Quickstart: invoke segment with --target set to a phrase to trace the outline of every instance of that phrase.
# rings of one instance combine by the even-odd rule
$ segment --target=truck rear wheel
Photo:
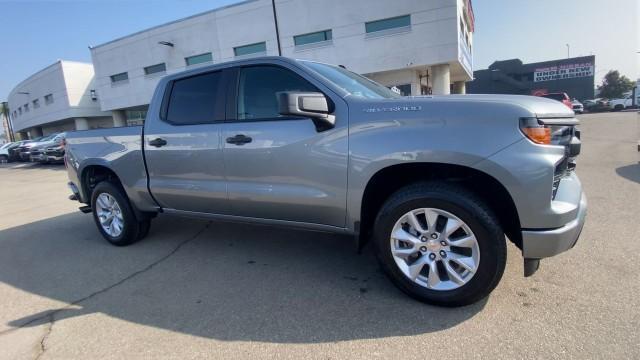
[[[125,193],[119,186],[107,181],[101,182],[93,189],[91,203],[94,220],[102,236],[113,245],[120,246],[130,245],[146,236],[150,227],[150,219],[140,220],[137,219]]]
[[[374,232],[375,251],[384,271],[398,288],[420,301],[441,306],[461,306],[473,303],[487,296],[497,286],[506,265],[506,241],[498,220],[484,203],[472,193],[463,188],[442,182],[418,183],[401,189],[386,201],[377,216]]]

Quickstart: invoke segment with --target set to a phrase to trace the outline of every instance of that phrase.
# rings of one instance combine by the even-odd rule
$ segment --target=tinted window
[[[258,53],[265,53],[266,51],[266,43],[264,42],[260,42],[262,43],[258,43],[242,46],[236,47],[234,48],[234,52],[235,56],[241,56]]]
[[[294,36],[294,42],[296,46],[304,45],[307,44],[320,42],[327,41],[332,39],[332,30],[326,30],[324,31],[316,32],[302,35]]]
[[[283,68],[271,66],[255,66],[241,69],[240,76],[238,94],[238,119],[267,119],[281,117],[278,110],[278,93],[286,91],[318,92],[318,89],[300,76],[289,70]]]
[[[158,64],[150,66],[144,68],[145,75],[149,75],[157,73],[165,72],[166,71],[166,67],[165,63],[160,63],[162,64]]]
[[[192,56],[185,58],[186,66],[190,66],[203,63],[210,62],[212,61],[212,54],[210,53],[206,53],[198,55]]]
[[[209,123],[218,120],[223,120],[219,114],[224,114],[223,110],[218,108],[220,102],[217,95],[222,94],[219,90],[221,79],[221,72],[214,72],[195,76],[175,81],[172,88],[168,105],[166,120],[177,125],[183,125]]]
[[[365,23],[365,27],[366,33],[370,33],[380,31],[396,28],[407,27],[411,25],[410,15],[405,15],[407,16],[402,16],[391,18],[374,21],[369,22]]]
[[[111,80],[112,83],[116,83],[121,82],[128,81],[128,73],[126,72],[122,73],[121,73],[113,75],[110,76]]]

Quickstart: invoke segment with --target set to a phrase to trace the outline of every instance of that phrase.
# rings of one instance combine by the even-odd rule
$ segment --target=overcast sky
[[[477,0],[473,2],[476,20],[476,31],[474,35],[474,69],[485,68],[496,60],[519,58],[525,62],[535,62],[567,57],[566,43],[570,44],[570,56],[596,54],[596,84],[609,69],[618,69],[623,74],[633,79],[640,78],[640,39],[638,23],[640,13],[639,0],[618,0],[614,1],[594,0]],[[88,45],[96,45],[140,30],[239,1],[235,0],[24,0],[13,1],[0,0],[0,38],[3,43],[0,55],[0,100],[4,101],[13,87],[28,76],[60,59],[91,62]]]

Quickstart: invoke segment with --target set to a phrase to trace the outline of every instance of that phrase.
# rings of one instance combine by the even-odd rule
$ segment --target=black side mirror
[[[335,116],[331,114],[330,104],[328,100],[322,93],[316,92],[281,92],[278,94],[279,106],[279,113],[282,115],[288,115],[308,117],[314,120],[319,131],[326,130],[335,127]]]

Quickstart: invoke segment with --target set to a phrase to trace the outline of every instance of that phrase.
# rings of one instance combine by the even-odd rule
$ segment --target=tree
[[[615,98],[620,98],[625,94],[623,93],[630,91],[634,87],[634,83],[624,75],[621,76],[617,70],[610,70],[604,77],[601,85],[598,86],[599,94],[600,97],[612,99]]]

